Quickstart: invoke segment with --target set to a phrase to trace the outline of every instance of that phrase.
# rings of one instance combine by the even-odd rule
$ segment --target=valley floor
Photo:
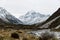
[[[7,29],[3,30],[5,29],[1,29],[0,32],[0,40],[44,40],[44,38],[42,38],[41,34],[44,34],[44,32],[48,32],[51,33],[53,31],[49,32],[51,31],[47,29],[45,30],[34,30],[36,31],[28,30],[21,30],[23,29],[19,30]],[[56,37],[57,38],[51,38],[47,37],[50,38],[45,40],[54,40],[52,39],[57,40],[60,38],[59,36],[60,32],[54,32],[54,33]],[[49,33],[49,35],[50,35],[50,34]]]

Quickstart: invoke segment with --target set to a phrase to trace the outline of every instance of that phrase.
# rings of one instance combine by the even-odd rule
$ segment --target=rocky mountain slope
[[[0,23],[6,23],[17,24],[21,24],[22,22],[18,19],[12,15],[6,10],[4,8],[0,7]]]
[[[59,27],[60,23],[60,8],[54,13],[45,21],[41,27],[42,28],[50,28],[48,29],[53,28]]]

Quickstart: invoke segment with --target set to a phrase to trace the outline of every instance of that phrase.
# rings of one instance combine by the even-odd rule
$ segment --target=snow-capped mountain
[[[23,23],[15,17],[13,16],[8,12],[6,11],[8,10],[3,9],[5,8],[0,7],[0,19],[5,22],[8,22],[14,24],[18,24]]]
[[[19,17],[19,18],[26,26],[28,24],[29,25],[42,22],[46,20],[49,16],[49,15],[40,14],[39,12],[31,11],[28,12],[24,15]]]

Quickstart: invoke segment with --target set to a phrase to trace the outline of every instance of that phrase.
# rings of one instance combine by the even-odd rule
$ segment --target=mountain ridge
[[[27,25],[29,25],[30,23],[30,25],[34,24],[45,21],[49,16],[49,15],[40,14],[39,12],[31,11],[33,12],[29,11],[24,15],[22,16],[18,19],[22,20],[23,23]]]
[[[51,28],[55,29],[57,27],[58,29],[59,26],[57,25],[60,25],[60,8],[55,12],[44,22],[42,24],[41,28],[46,28],[53,29]]]
[[[1,7],[0,8],[0,19],[5,22],[14,24],[18,24],[23,23],[21,21],[14,16],[9,13],[8,11]]]

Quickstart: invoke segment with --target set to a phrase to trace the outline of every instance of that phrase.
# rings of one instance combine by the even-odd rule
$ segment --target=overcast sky
[[[0,7],[2,7],[6,9],[8,11],[13,15],[17,17],[18,18],[20,16],[25,14],[29,11],[33,10],[39,12],[43,14],[51,14],[55,12],[60,6],[60,0],[0,0]]]

